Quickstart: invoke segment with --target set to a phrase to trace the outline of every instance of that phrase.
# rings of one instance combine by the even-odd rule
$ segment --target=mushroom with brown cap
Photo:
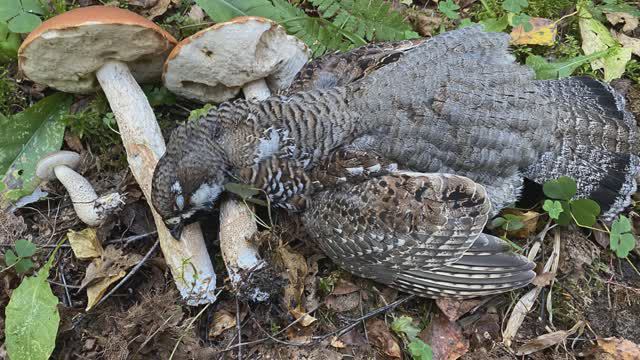
[[[151,185],[154,168],[166,149],[164,141],[153,111],[137,81],[146,82],[159,78],[165,56],[177,42],[171,35],[152,22],[132,12],[118,8],[102,6],[92,6],[72,10],[45,21],[26,38],[18,52],[20,69],[31,80],[73,93],[88,93],[101,88],[104,92],[117,121],[131,170],[147,199],[151,199]],[[215,301],[215,274],[198,224],[189,225],[193,228],[184,230],[181,242],[173,239],[160,217],[151,205],[162,250],[182,296],[190,306]]]
[[[99,197],[88,180],[74,170],[80,163],[80,157],[77,153],[69,151],[59,151],[50,154],[41,159],[36,166],[36,175],[43,180],[51,180],[58,179],[68,191],[70,197],[77,215],[86,224],[90,226],[100,226],[107,218],[124,204],[123,198],[119,193],[114,193]]]
[[[284,29],[271,20],[258,17],[239,17],[227,22],[217,24],[201,31],[181,41],[172,51],[165,62],[163,77],[165,86],[171,91],[183,97],[206,103],[219,103],[233,98],[242,90],[246,98],[260,100],[268,97],[271,93],[288,87],[298,72],[309,58],[309,50],[303,42],[293,36],[288,35]]]

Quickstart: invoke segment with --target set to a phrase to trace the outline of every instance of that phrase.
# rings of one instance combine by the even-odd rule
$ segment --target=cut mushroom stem
[[[114,7],[93,6],[75,9],[49,19],[29,34],[18,51],[20,69],[31,80],[73,93],[88,93],[96,90],[99,82],[115,115],[131,171],[150,205],[156,226],[161,248],[176,285],[187,304],[196,305],[215,301],[216,276],[198,224],[193,224],[185,228],[179,241],[173,238],[151,203],[151,187],[154,170],[158,161],[166,150],[162,134],[152,109],[136,80],[145,81],[158,81],[162,71],[162,63],[168,53],[177,42],[171,35],[152,22],[130,11]]]
[[[242,89],[244,94],[244,97],[249,100],[257,100],[255,101],[263,100],[269,97],[271,94],[269,87],[264,79],[259,79],[248,83],[244,85]]]
[[[41,179],[48,180],[58,179],[66,189],[70,197],[77,216],[86,224],[90,226],[99,226],[112,214],[119,209],[124,203],[123,198],[120,194],[116,193],[109,194],[99,198],[89,181],[74,170],[80,163],[80,156],[76,153],[69,151],[60,151],[44,157],[37,165],[36,173]]]

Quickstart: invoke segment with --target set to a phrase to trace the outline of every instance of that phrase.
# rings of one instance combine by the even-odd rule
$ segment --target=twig
[[[159,244],[159,240],[156,241],[149,251],[145,255],[143,258],[128,274],[103,297],[96,304],[93,308],[95,308],[102,303],[108,298],[116,291],[129,279],[137,272],[148,259],[157,248]]]
[[[186,334],[188,330],[193,324],[204,312],[212,303],[211,302],[206,304],[200,312],[192,319],[191,320],[177,341],[170,355],[169,360],[172,360],[179,345]],[[215,295],[217,299],[217,296],[220,292],[217,292],[219,293]],[[156,245],[159,244],[157,240]]]
[[[236,310],[236,323],[238,342],[238,360],[242,360],[242,334],[241,330],[242,328],[240,320],[240,310],[238,297],[236,292],[235,298]]]
[[[131,242],[149,237],[157,234],[157,231],[153,231],[148,233],[130,236],[128,237],[117,239],[113,239],[105,241],[104,245],[115,243],[127,243],[124,245],[129,245]]]
[[[58,266],[60,274],[60,278],[61,278],[65,294],[68,302],[68,306],[73,306],[73,305],[68,287],[64,273],[63,268],[61,263],[59,263]]]

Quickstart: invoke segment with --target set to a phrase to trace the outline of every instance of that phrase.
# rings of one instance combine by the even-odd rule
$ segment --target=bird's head
[[[152,184],[152,201],[156,210],[161,216],[173,236],[178,240],[184,226],[196,221],[213,210],[224,189],[224,185],[228,182],[226,157],[220,147],[213,143],[215,136],[200,136],[203,129],[184,126],[175,130],[167,147],[167,151],[157,164],[154,172]]]

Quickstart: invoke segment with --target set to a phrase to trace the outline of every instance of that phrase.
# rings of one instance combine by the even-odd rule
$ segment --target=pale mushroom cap
[[[177,41],[168,33],[152,22],[130,11],[114,7],[92,6],[71,10],[48,20],[28,35],[18,51],[20,69],[30,80],[72,93],[86,93],[98,90],[99,86],[94,74],[106,61],[120,61],[128,64],[131,72],[138,82],[144,83],[160,79],[162,69],[162,64],[167,54]]]
[[[41,159],[37,164],[36,169],[36,176],[44,180],[53,180],[57,178],[54,172],[54,167],[63,165],[73,169],[78,167],[81,159],[79,154],[71,151],[66,151],[59,151],[49,154]]]
[[[180,42],[173,50],[165,62],[163,78],[166,87],[171,91],[183,97],[204,102],[218,103],[231,99],[239,93],[243,85],[259,79],[265,79],[269,88],[274,93],[289,86],[295,76],[309,58],[309,50],[303,42],[292,36],[286,34],[284,29],[271,20],[257,17],[239,17],[227,22],[218,24],[203,30]]]

